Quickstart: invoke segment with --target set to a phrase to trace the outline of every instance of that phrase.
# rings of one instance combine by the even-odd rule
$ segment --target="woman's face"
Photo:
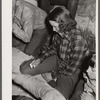
[[[59,30],[59,23],[55,22],[56,21],[52,21],[50,20],[49,22],[53,28],[53,31],[58,32]]]
[[[88,75],[90,79],[96,79],[96,68],[94,67],[89,66],[89,67],[87,71]]]
[[[53,31],[57,32],[62,38],[64,35],[63,33],[59,33],[59,23],[55,22],[57,21],[52,21],[50,20],[49,22],[53,28]]]
[[[89,78],[93,80],[97,79],[96,78],[96,68],[94,67],[89,66],[89,67],[86,72],[87,72]],[[85,79],[85,74],[84,77]]]

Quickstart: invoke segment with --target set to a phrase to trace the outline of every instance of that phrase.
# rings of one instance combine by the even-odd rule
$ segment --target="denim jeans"
[[[79,77],[80,69],[78,69],[74,74],[70,75],[65,75],[61,74],[57,79],[56,84],[54,88],[56,88],[59,92],[63,94],[66,99],[69,98],[72,93],[77,82]],[[36,75],[45,73],[55,71],[56,72],[58,68],[58,59],[59,59],[56,55],[52,55],[54,56],[51,56],[47,58],[37,66],[36,67],[31,69],[31,68],[26,69],[25,72],[25,73],[29,74],[28,73],[31,75],[35,76]]]
[[[48,32],[46,28],[42,28],[44,29],[38,29],[33,31],[33,34],[31,38],[31,41],[27,44],[24,52],[29,55],[33,55],[36,59],[38,55],[39,55],[40,51],[40,50],[46,41],[47,35],[48,37]]]

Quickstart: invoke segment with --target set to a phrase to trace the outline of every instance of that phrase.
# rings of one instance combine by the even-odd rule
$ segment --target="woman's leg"
[[[69,76],[61,75],[62,76],[58,77],[57,84],[55,88],[61,93],[63,94],[63,95],[66,99],[70,97],[71,96],[76,84],[78,80],[78,74],[74,74]]]
[[[46,28],[42,29],[39,29],[34,31],[30,42],[26,47],[24,52],[29,55],[33,55],[36,59],[37,57],[40,52],[39,52],[41,48],[44,44],[48,35],[48,32]]]
[[[84,83],[85,83],[83,79],[80,79],[77,84],[75,89],[74,90],[73,94],[70,99],[71,100],[81,100],[81,96],[80,98],[81,95],[84,90]]]
[[[30,66],[27,66],[30,64],[26,65],[26,69],[25,69],[21,71],[23,74],[27,74],[35,76],[33,75],[35,75],[44,73],[56,70],[57,68],[57,64],[56,60],[57,56],[56,55],[52,56],[51,56],[44,60],[44,61],[34,68],[30,68]],[[31,62],[30,60],[29,64]]]
[[[13,34],[12,35],[12,47],[17,47],[21,45],[21,41]]]

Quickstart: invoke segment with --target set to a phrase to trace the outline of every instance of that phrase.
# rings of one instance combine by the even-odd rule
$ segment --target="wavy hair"
[[[47,17],[48,20],[51,20],[56,22],[59,23],[59,32],[62,32],[60,33],[70,31],[71,29],[76,28],[76,21],[71,18],[70,16],[70,12],[63,6],[55,6],[50,12],[48,16]]]

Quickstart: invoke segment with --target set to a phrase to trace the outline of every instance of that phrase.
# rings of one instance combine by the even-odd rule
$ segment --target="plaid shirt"
[[[73,31],[67,33],[65,37],[66,38],[62,38],[57,34],[56,33],[53,37],[52,44],[49,48],[48,44],[49,38],[48,40],[46,44],[45,43],[45,48],[48,48],[44,50],[43,49],[41,60],[42,61],[48,57],[52,55],[56,55],[55,54],[57,55],[59,59],[58,60],[58,72],[63,74],[70,75],[74,73],[77,69],[78,68],[79,68],[83,58],[84,58],[86,52],[88,47],[87,42],[80,32],[79,30],[75,29],[71,30]]]

